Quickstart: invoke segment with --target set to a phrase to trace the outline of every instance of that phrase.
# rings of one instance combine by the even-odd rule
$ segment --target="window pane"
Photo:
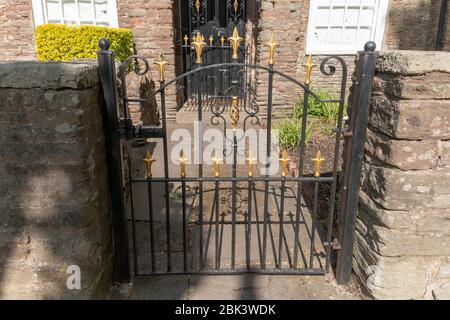
[[[357,6],[359,7],[361,3],[361,0],[347,0],[346,2],[347,6]]]
[[[371,28],[363,27],[362,29],[361,26],[357,33],[357,37],[356,42],[357,43],[360,45],[362,45],[366,42],[370,40],[371,32]]]
[[[373,21],[374,11],[374,9],[370,8],[363,8],[361,11],[361,16],[359,25],[372,25]]]
[[[356,7],[348,7],[346,11],[345,21],[345,25],[355,26],[358,24],[358,20],[360,9],[359,7],[355,8]]]
[[[325,44],[327,41],[328,28],[316,28],[313,38],[314,38],[314,43]]]
[[[87,20],[91,21],[95,19],[95,15],[94,14],[92,5],[90,0],[79,0],[78,2],[80,17],[81,20]]]
[[[329,10],[330,9],[319,9],[317,13],[317,20],[316,20],[317,25],[324,26],[328,26]]]
[[[330,4],[330,0],[318,0],[318,4],[319,8],[321,6],[329,6]]]
[[[361,5],[364,6],[374,6],[376,2],[376,0],[361,0]]]
[[[46,5],[47,13],[47,20],[57,19],[61,19],[62,17],[61,8],[59,2],[60,1],[52,1],[48,0]]]
[[[356,27],[352,27],[348,28],[348,27],[344,29],[342,41],[345,44],[351,44],[355,42],[357,29]]]
[[[77,14],[77,10],[75,2],[75,0],[62,0],[63,13],[64,19],[68,22],[72,22],[77,21],[78,17]]]
[[[328,36],[328,43],[332,44],[336,44],[341,43],[342,29],[341,27],[337,28],[330,28]]]
[[[94,0],[95,6],[95,15],[97,20],[106,21],[108,21],[107,6],[107,1],[105,0]]]
[[[344,13],[345,9],[343,7],[341,8],[333,8],[330,15],[330,26],[341,26],[343,25],[344,17]]]
[[[341,6],[341,7],[345,6],[346,2],[346,0],[332,0],[331,3],[332,6]]]

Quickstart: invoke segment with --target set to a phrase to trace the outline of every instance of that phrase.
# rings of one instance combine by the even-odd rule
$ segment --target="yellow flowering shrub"
[[[101,38],[107,38],[111,43],[110,50],[113,50],[117,59],[122,61],[133,54],[133,36],[130,29],[104,27],[96,26],[72,26],[60,24],[45,24],[37,27],[35,34],[38,59],[42,61],[66,61],[74,59],[92,58],[96,58],[99,47],[98,43]]]

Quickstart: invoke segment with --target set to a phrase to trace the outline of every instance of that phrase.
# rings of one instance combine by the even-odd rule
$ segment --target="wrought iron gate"
[[[343,117],[346,94],[347,65],[341,57],[331,56],[322,60],[319,68],[324,77],[335,74],[337,64],[341,71],[341,91],[338,99],[322,100],[310,88],[311,71],[317,66],[310,57],[305,65],[306,79],[302,82],[274,69],[275,52],[278,45],[272,37],[268,44],[269,56],[268,66],[254,65],[238,62],[239,34],[237,27],[228,39],[234,62],[202,65],[205,42],[200,33],[191,44],[196,56],[197,67],[167,82],[164,73],[167,62],[161,59],[155,63],[159,74],[159,89],[145,97],[129,97],[126,91],[126,73],[130,65],[140,61],[146,67],[134,71],[140,76],[150,71],[148,60],[140,56],[132,56],[122,63],[119,71],[121,91],[117,92],[115,61],[107,40],[100,41],[99,63],[105,109],[111,195],[113,213],[116,275],[120,281],[129,278],[128,249],[128,219],[130,223],[134,275],[183,274],[189,273],[216,274],[249,273],[280,274],[324,274],[329,271],[333,247],[332,228],[333,224],[341,137],[346,137],[345,174],[340,212],[341,232],[339,239],[343,245],[338,268],[343,283],[351,271],[351,254],[359,184],[370,93],[374,67],[374,43],[366,44],[365,51],[360,53],[353,93],[351,120],[348,127],[344,127]],[[279,77],[296,85],[303,95],[302,122],[298,160],[299,176],[290,176],[286,170],[290,160],[285,152],[278,159],[281,167],[277,174],[257,174],[254,155],[246,154],[245,165],[238,165],[239,129],[247,130],[252,126],[259,126],[265,120],[266,135],[265,158],[271,158],[273,98],[273,84]],[[208,163],[203,162],[203,141],[198,143],[199,164],[189,165],[185,155],[192,150],[181,150],[176,164],[171,164],[169,155],[168,124],[166,117],[166,92],[171,86],[188,77],[195,78],[199,121],[209,122],[223,132],[230,129],[227,139],[230,143]],[[334,130],[335,136],[334,159],[323,159],[319,152],[315,159],[305,159],[306,124],[310,97],[323,103],[339,103],[338,121]],[[239,95],[242,90],[240,75],[249,68],[268,75],[265,107],[249,104]],[[132,102],[144,103],[158,97],[162,126],[134,126],[131,121],[128,104]],[[200,90],[208,78],[208,72],[225,68],[232,70],[228,87],[223,85],[221,98],[214,101],[210,110],[205,112],[201,105],[207,92]],[[317,223],[319,185],[330,184],[327,233],[319,237],[319,227]],[[158,155],[149,149],[143,157],[143,165],[135,173],[130,142],[137,138],[148,138],[160,148]],[[302,199],[302,187],[312,183],[314,192],[312,204],[308,206]],[[332,163],[332,175],[321,176],[321,166],[325,160]],[[305,161],[313,161],[315,168],[313,176],[303,175]],[[135,196],[146,194],[146,208],[137,210]],[[130,216],[126,217],[125,185],[130,189]],[[231,164],[225,165],[221,161],[223,156],[231,156]],[[124,176],[122,154],[127,160],[128,168]],[[155,161],[161,163],[161,170],[154,174]],[[155,208],[159,202],[161,211]]]

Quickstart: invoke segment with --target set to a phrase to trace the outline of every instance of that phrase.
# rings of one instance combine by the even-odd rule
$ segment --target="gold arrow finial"
[[[320,177],[321,173],[321,166],[325,160],[321,155],[320,149],[316,156],[317,157],[311,160],[314,162],[314,176],[316,177]]]
[[[288,154],[286,150],[285,149],[282,153],[282,157],[279,160],[282,168],[281,172],[281,176],[284,177],[286,176],[287,170],[287,165],[290,160],[291,160],[288,156]]]
[[[160,77],[160,82],[161,82],[165,80],[165,76],[164,75],[166,66],[168,62],[164,60],[164,55],[163,57],[162,51],[159,56],[159,60],[153,63],[158,66]]]
[[[200,0],[196,0],[195,6],[198,14],[200,11]]]
[[[234,5],[234,11],[236,16],[239,6],[238,0],[235,0],[234,3],[233,7]]]
[[[225,39],[224,35],[223,34],[220,39],[222,47],[223,45],[224,47]]]
[[[307,61],[308,62],[302,65],[305,69],[306,71],[306,75],[305,79],[304,84],[309,85],[310,83],[311,78],[312,70],[314,67],[317,67],[317,65],[313,63],[312,57],[310,54]]]
[[[220,175],[220,162],[223,160],[220,158],[218,158],[217,154],[215,151],[215,155],[213,159],[212,159],[214,163],[215,177],[219,177]]]
[[[152,158],[152,155],[148,149],[146,153],[146,154],[143,160],[145,162],[146,166],[146,174],[145,176],[147,179],[152,177],[152,165],[156,160]]]
[[[255,164],[256,158],[252,158],[251,155],[250,151],[248,154],[248,157],[246,159],[248,165],[247,169],[248,167],[248,176],[251,177],[253,176],[253,165]]]
[[[269,65],[273,65],[274,63],[274,59],[276,48],[280,46],[279,45],[274,39],[274,35],[273,32],[269,41],[266,45],[269,49]]]
[[[186,164],[187,160],[184,156],[184,154],[183,149],[181,149],[179,154],[179,158],[178,160],[180,164],[180,175],[183,179],[186,175]]]
[[[183,39],[184,40],[184,44],[187,45],[188,45],[188,42],[189,38],[186,34]]]
[[[193,47],[194,46],[196,53],[196,63],[200,65],[201,63],[202,65],[202,58],[203,50],[206,46],[206,44],[204,41],[204,37],[199,32],[196,37],[194,42],[192,42]]]
[[[210,45],[211,47],[213,45],[214,37],[213,35],[210,35],[209,39]]]
[[[237,28],[238,27],[235,27],[231,38],[230,36],[228,39],[230,42],[231,47],[232,45],[232,53],[233,51],[232,58],[233,60],[237,60],[238,58],[238,49],[241,41],[243,41],[243,38],[239,36],[239,34]]]
[[[238,108],[239,103],[237,95],[232,97],[232,102],[230,112],[230,117],[233,130],[234,128],[235,130],[240,117],[239,110],[239,106]]]

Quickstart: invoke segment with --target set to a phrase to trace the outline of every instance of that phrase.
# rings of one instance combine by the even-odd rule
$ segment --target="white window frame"
[[[318,44],[313,42],[313,34],[315,27],[316,16],[318,12],[318,0],[311,0],[310,5],[307,30],[305,50],[307,55],[311,54],[312,55],[347,54],[354,54],[359,51],[364,49],[358,44],[349,45],[344,48],[342,44]],[[375,41],[379,49],[383,41],[389,5],[389,0],[380,0],[379,6],[375,7],[376,22],[373,25],[373,31],[370,38],[366,41]]]
[[[45,4],[43,2],[47,0],[32,0],[32,5],[34,20],[35,27],[47,23],[46,20],[44,8]],[[107,6],[108,14],[108,19],[109,27],[113,27],[118,28],[119,26],[118,19],[117,0],[107,0],[108,8]],[[80,25],[80,21],[78,18],[77,25]],[[75,2],[78,7],[78,4],[77,0]],[[94,23],[95,26],[95,20]]]

